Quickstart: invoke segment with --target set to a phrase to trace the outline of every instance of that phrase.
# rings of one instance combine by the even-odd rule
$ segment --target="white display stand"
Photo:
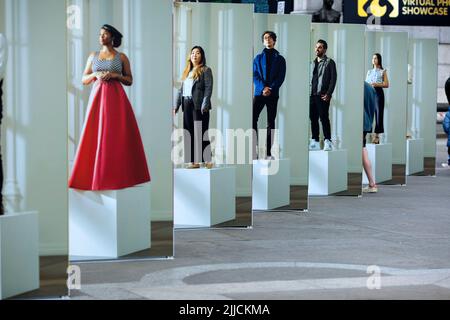
[[[85,191],[69,189],[69,253],[71,259],[84,258],[114,258],[151,248],[151,228],[150,183],[145,184],[121,190],[111,191]]]
[[[275,160],[253,160],[253,167],[252,198],[252,210],[269,210],[289,205],[290,203],[290,159],[279,159]]]
[[[424,171],[424,139],[407,139],[407,156],[406,175],[410,175]]]
[[[17,213],[0,216],[0,300],[38,289],[40,285],[39,280],[39,225],[37,212],[28,212],[26,213]]]
[[[234,167],[222,167],[210,169],[203,168],[199,169],[174,169],[174,223],[176,228],[209,227],[224,222],[232,220],[236,218],[236,175]]]
[[[392,178],[392,144],[388,143],[383,144],[366,144],[366,147],[368,154],[372,167],[372,173],[374,177],[376,183],[379,183],[391,180]],[[369,184],[368,179],[363,169],[363,184]]]
[[[347,150],[343,149],[338,150],[328,151],[309,151],[309,178],[308,195],[328,195],[347,190],[348,179],[347,176]]]

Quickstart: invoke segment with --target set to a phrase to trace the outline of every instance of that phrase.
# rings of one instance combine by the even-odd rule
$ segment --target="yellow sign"
[[[343,0],[344,6],[344,23],[358,23],[388,25],[411,25],[444,26],[450,26],[450,0]]]
[[[387,11],[387,5],[381,6],[379,0],[358,0],[358,15],[361,17],[368,17],[368,13],[367,12],[364,8],[366,4],[370,1],[371,1],[370,5],[368,8],[370,9],[370,13],[376,17],[381,17],[385,15]],[[390,18],[394,18],[399,16],[399,0],[388,0],[392,7],[392,9],[389,15]]]

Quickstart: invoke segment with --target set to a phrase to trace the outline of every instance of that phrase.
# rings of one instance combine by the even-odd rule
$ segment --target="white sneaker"
[[[333,146],[331,141],[327,139],[325,139],[324,144],[324,149],[322,150],[327,151],[331,151],[333,150]]]
[[[310,140],[309,149],[311,151],[315,151],[320,150],[320,143],[316,141],[313,139]]]

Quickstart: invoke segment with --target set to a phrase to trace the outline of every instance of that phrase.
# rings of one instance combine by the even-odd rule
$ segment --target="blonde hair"
[[[200,52],[202,59],[201,58],[201,63],[196,67],[194,67],[194,66],[189,55],[187,59],[186,66],[183,72],[181,81],[182,80],[183,81],[188,77],[190,72],[193,71],[193,79],[196,80],[201,76],[204,71],[206,67],[205,64],[206,59],[205,56],[204,51],[201,47],[197,46],[193,47],[190,52],[191,52],[191,54],[194,49],[198,49]]]

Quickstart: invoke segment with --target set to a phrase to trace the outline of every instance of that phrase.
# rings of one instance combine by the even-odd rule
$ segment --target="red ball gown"
[[[69,182],[69,187],[74,189],[89,190],[95,191],[100,190],[117,190],[130,187],[150,181],[150,175],[140,133],[132,107],[120,82],[116,80],[105,81],[97,80],[92,90],[85,122],[79,146],[75,158],[73,168]],[[102,71],[110,71],[122,74],[122,63],[118,52],[113,60],[99,60],[98,53],[93,57],[92,66],[93,72]]]

